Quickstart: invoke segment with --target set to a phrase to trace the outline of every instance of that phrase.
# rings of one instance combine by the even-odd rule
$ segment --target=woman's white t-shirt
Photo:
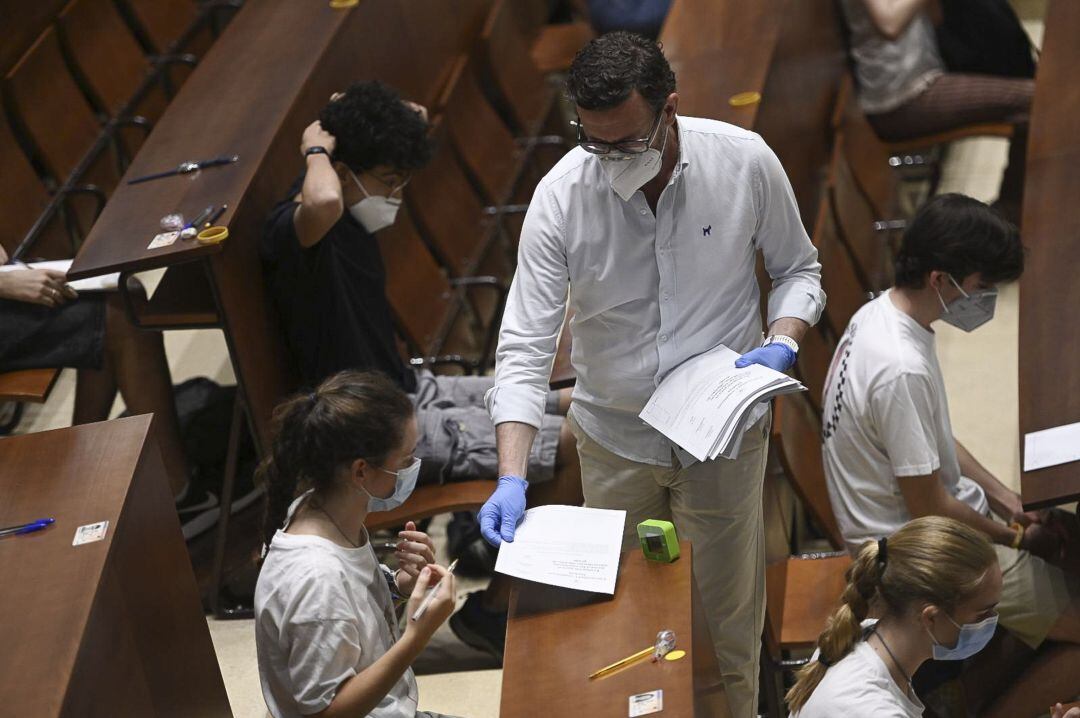
[[[321,537],[289,534],[279,530],[271,541],[257,584],[254,601],[257,655],[263,694],[271,714],[277,718],[314,714],[329,706],[342,682],[370,666],[400,638],[390,590],[370,542],[358,548],[345,548]],[[413,671],[409,667],[369,716],[380,718],[413,718],[417,712],[418,691]],[[289,518],[305,496],[289,507]]]
[[[886,665],[871,645],[864,640],[860,640],[851,653],[827,670],[824,677],[799,712],[791,714],[789,718],[842,718],[848,716],[872,716],[876,718],[920,718],[925,708],[916,696],[907,696],[892,677]]]

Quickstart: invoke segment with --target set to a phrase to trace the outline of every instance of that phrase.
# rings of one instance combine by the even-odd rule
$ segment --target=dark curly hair
[[[428,125],[421,115],[405,104],[394,89],[378,81],[354,83],[336,99],[327,104],[319,114],[319,120],[323,129],[336,137],[334,159],[342,162],[357,173],[383,165],[406,171],[420,169],[430,160],[432,149],[427,135]]]
[[[984,203],[970,197],[955,193],[947,193],[933,198],[919,211],[906,229],[895,263],[895,283],[898,288],[922,289],[930,270],[945,271],[958,282],[978,272],[984,281],[993,284],[1017,279],[1022,273],[1024,265],[1024,251],[1017,228]]]
[[[270,453],[257,468],[256,481],[266,487],[266,509],[264,519],[265,544],[269,545],[276,531],[283,525],[288,508],[300,489],[324,490],[332,485],[342,467],[362,458],[378,466],[403,442],[406,421],[414,415],[412,400],[391,380],[380,373],[344,371],[332,376],[321,383],[314,392],[295,395],[275,408],[273,417],[274,435]]]
[[[566,83],[567,95],[572,102],[587,110],[604,110],[619,106],[636,89],[655,111],[660,111],[668,97],[676,88],[675,76],[659,44],[641,35],[623,31],[616,31],[593,39],[578,52],[571,65]]]

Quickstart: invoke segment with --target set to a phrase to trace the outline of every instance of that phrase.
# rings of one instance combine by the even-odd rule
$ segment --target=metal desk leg
[[[230,428],[218,523],[216,532],[212,574],[210,602],[215,617],[219,619],[231,619],[250,618],[253,614],[252,609],[246,607],[234,608],[223,606],[221,596],[228,528],[231,512],[234,486],[237,473],[238,456],[240,433],[243,426],[244,407],[241,393],[238,387],[234,404]]]

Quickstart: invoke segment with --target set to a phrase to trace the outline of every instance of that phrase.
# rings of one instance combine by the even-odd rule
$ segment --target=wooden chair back
[[[102,127],[66,66],[56,32],[50,26],[4,79],[3,91],[36,147],[49,173],[59,182],[69,177],[98,139]],[[106,163],[98,163],[88,180],[104,188],[114,187],[119,178],[117,170]]]
[[[772,439],[778,457],[787,477],[815,523],[819,526],[834,548],[840,549],[844,546],[843,539],[829,500],[822,458],[820,420],[806,400],[797,394],[780,397],[774,404]]]
[[[146,79],[152,67],[111,0],[73,0],[64,9],[57,20],[60,38],[93,92],[111,117],[118,117]],[[159,84],[156,91],[138,104],[137,113],[152,121],[164,111],[168,100]]]
[[[432,135],[436,144],[435,152],[429,165],[416,173],[405,191],[406,201],[417,225],[436,257],[452,276],[468,276],[474,273],[485,251],[490,238],[482,218],[482,204],[477,193],[472,187],[453,147],[446,139],[446,131],[437,118],[433,123]]]
[[[521,171],[522,158],[512,134],[496,113],[481,88],[476,73],[477,69],[467,55],[462,55],[453,65],[440,105],[442,106],[448,136],[462,159],[468,173],[488,205],[503,205],[511,195],[517,178]]]
[[[840,239],[834,215],[827,196],[821,203],[813,236],[813,241],[819,252],[818,259],[822,266],[822,286],[829,300],[823,316],[826,325],[834,337],[841,337],[851,318],[868,298],[868,294],[863,287],[849,252]]]
[[[450,325],[460,308],[460,304],[446,277],[424,244],[407,209],[403,208],[392,226],[380,231],[377,236],[387,275],[386,292],[394,309],[398,325],[408,345],[426,356],[439,354]]]
[[[0,225],[0,243],[9,257],[13,256],[16,249],[33,226],[38,217],[49,203],[50,197],[17,142],[5,118],[0,113],[0,215],[5,219]],[[55,223],[51,223],[59,232],[49,231],[49,239],[43,238],[33,250],[49,258],[63,258],[72,255],[73,248],[64,231]]]
[[[788,558],[769,564],[766,568],[766,615],[764,642],[766,650],[773,661],[780,661],[784,650],[809,650],[814,647],[830,616],[839,606],[841,596],[846,585],[846,573],[852,559],[845,555],[809,558]]]
[[[883,291],[892,285],[893,273],[893,252],[889,240],[894,233],[875,230],[874,224],[879,218],[860,188],[844,152],[845,133],[837,133],[835,140],[833,158],[828,186],[828,193],[841,238],[855,261],[857,273],[864,289],[868,291]]]
[[[795,368],[799,379],[808,389],[806,398],[817,414],[821,414],[825,383],[830,363],[837,344],[826,328],[819,325],[810,328],[800,342],[798,360]]]
[[[0,401],[11,401],[37,403],[44,403],[51,391],[60,373],[60,369],[50,368],[43,368],[0,373]]]
[[[153,51],[159,54],[178,50],[191,52],[194,48],[180,48],[176,46],[183,36],[198,20],[198,8],[195,2],[188,0],[112,0],[138,24],[151,42]],[[200,45],[197,50],[205,49]]]
[[[528,42],[515,15],[517,11],[516,0],[495,0],[481,34],[481,42],[487,70],[501,100],[500,109],[506,116],[518,135],[535,136],[539,133],[551,110],[555,91],[535,64],[528,51]]]
[[[834,131],[843,135],[843,154],[857,185],[879,218],[890,219],[897,215],[899,178],[895,169],[889,165],[890,154],[888,146],[877,136],[858,103],[850,74],[845,74],[839,96]]]

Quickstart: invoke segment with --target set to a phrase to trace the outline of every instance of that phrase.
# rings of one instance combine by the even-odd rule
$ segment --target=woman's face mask
[[[393,224],[402,202],[401,198],[392,196],[398,194],[404,187],[408,180],[393,188],[389,196],[370,195],[354,173],[349,169],[350,175],[357,186],[364,195],[364,199],[349,206],[349,212],[366,231],[372,234]]]
[[[989,617],[978,623],[959,625],[949,616],[943,612],[947,620],[960,630],[956,645],[949,647],[940,644],[931,631],[926,629],[933,643],[932,652],[934,660],[963,660],[974,655],[984,648],[993,636],[997,626],[998,618],[996,614]]]
[[[937,294],[944,311],[941,319],[947,323],[969,333],[993,318],[998,293],[998,289],[988,289],[969,294],[963,290],[950,274],[949,280],[963,295],[946,305],[938,291]]]
[[[368,496],[368,512],[388,511],[398,507],[409,497],[415,488],[421,464],[420,458],[415,458],[409,466],[396,472],[379,467],[376,470],[396,476],[396,484],[390,495],[386,497],[374,496],[363,487],[354,487],[359,491]]]

